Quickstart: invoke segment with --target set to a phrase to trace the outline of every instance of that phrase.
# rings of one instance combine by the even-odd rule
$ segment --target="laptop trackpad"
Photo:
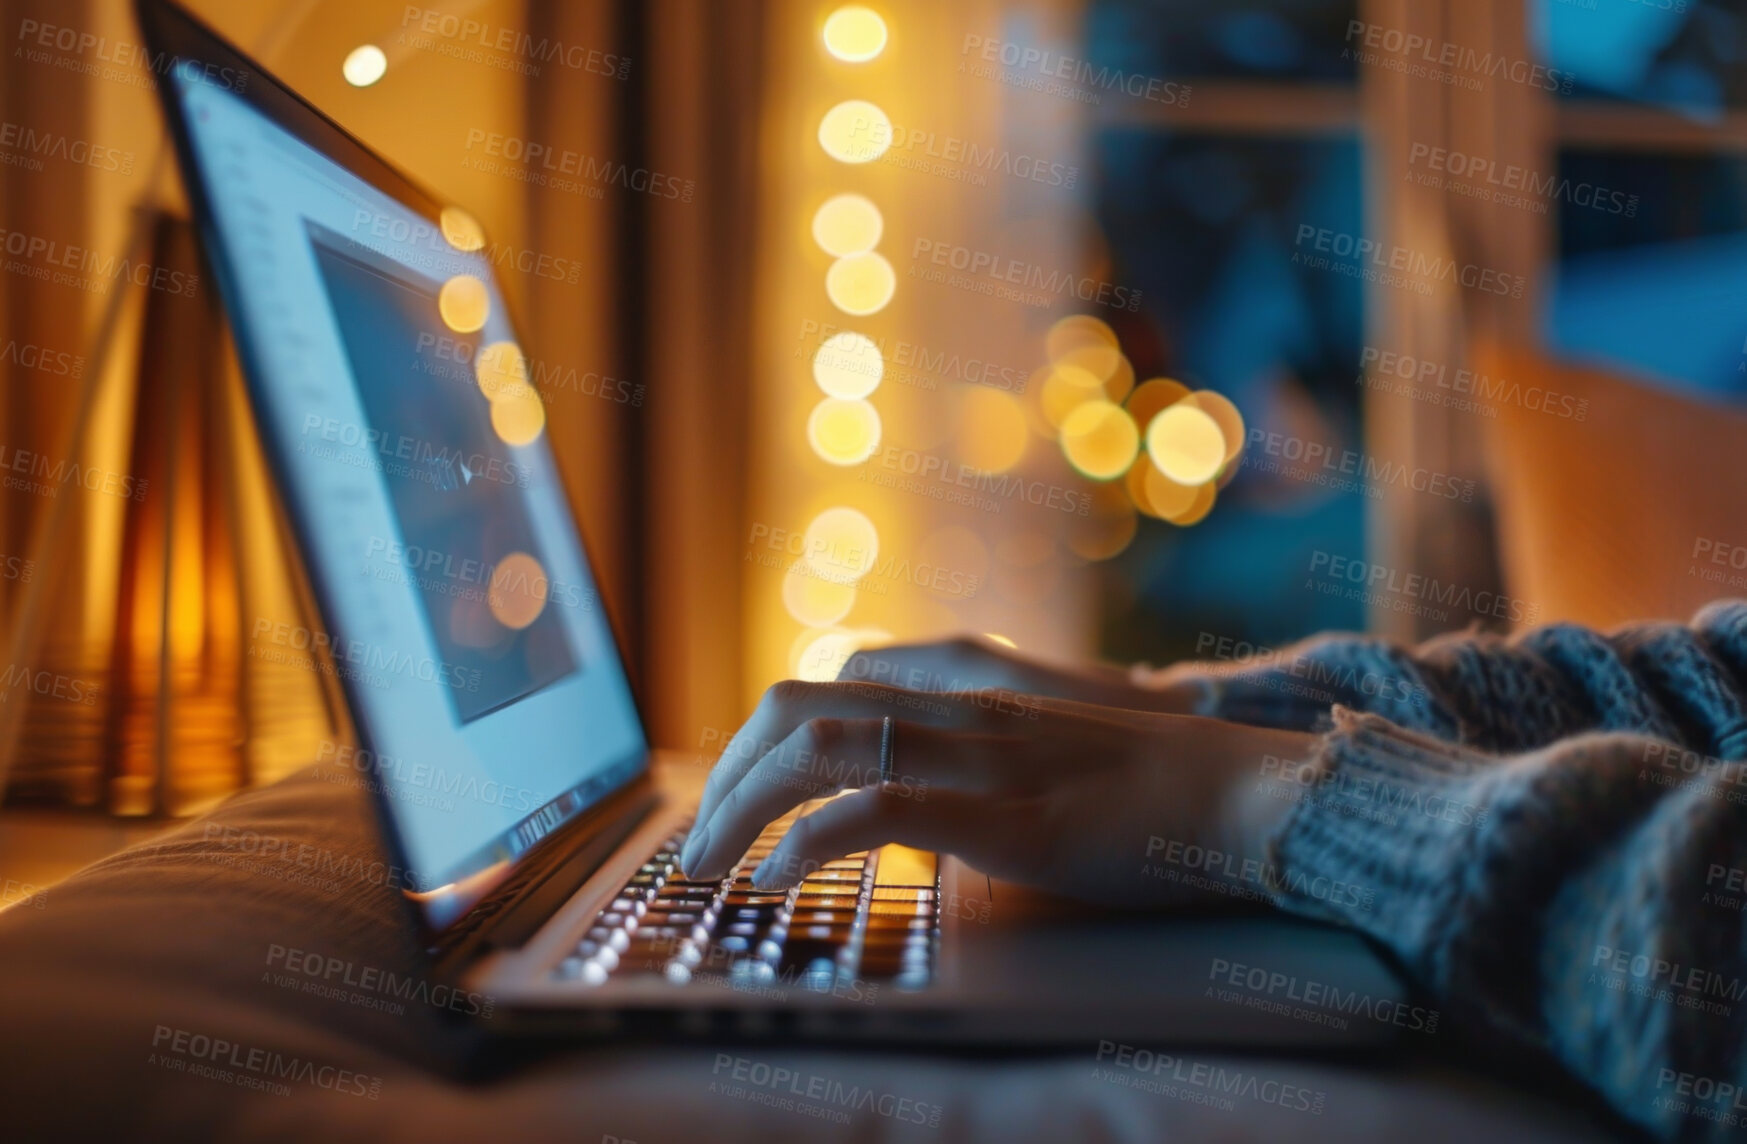
[[[1350,932],[1272,914],[1211,916],[1106,911],[988,879],[949,859],[944,870],[942,984],[983,1023],[995,1019],[1009,1036],[1024,1041],[1104,1039],[1188,1045],[1278,1047],[1357,1047],[1435,1031],[1439,1014],[1409,997],[1403,985],[1364,941]]]

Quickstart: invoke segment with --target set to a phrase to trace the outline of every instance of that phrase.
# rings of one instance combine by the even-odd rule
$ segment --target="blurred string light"
[[[889,36],[884,20],[872,9],[858,5],[850,5],[834,10],[826,20],[821,34],[827,51],[838,60],[849,63],[862,63],[875,59],[883,50]]]
[[[545,426],[545,410],[537,391],[526,382],[519,382],[506,388],[499,397],[491,402],[490,419],[494,430],[505,443],[514,446],[524,446],[530,444],[539,437]]]
[[[793,650],[791,668],[804,679],[831,679],[858,644],[858,634],[835,627],[854,606],[857,583],[873,565],[879,546],[878,530],[864,512],[837,505],[818,514],[806,529],[804,556],[786,572],[781,593],[790,616],[813,630]],[[841,331],[826,339],[814,354],[811,376],[825,396],[811,409],[806,428],[808,444],[818,457],[835,466],[852,466],[866,462],[879,447],[882,429],[879,413],[868,400],[884,378],[884,359],[878,344],[861,332]],[[825,199],[814,211],[810,233],[821,250],[834,259],[825,273],[825,293],[835,307],[854,318],[881,312],[895,296],[898,275],[877,249],[885,225],[879,206],[865,195],[842,191]],[[817,138],[826,155],[848,166],[879,160],[892,141],[892,121],[876,103],[853,98],[829,108],[819,122]],[[846,5],[831,12],[820,31],[827,54],[844,63],[861,64],[880,56],[888,40],[888,29],[880,14],[863,5]]]
[[[876,343],[864,335],[851,331],[843,331],[828,337],[815,355],[812,366],[814,378],[820,389],[829,396],[844,399],[860,399],[869,396],[880,384],[884,371],[884,359]]]
[[[440,229],[446,241],[455,249],[462,252],[473,252],[485,247],[485,235],[482,227],[470,213],[459,207],[450,205],[442,208],[439,218]]]
[[[1153,378],[1136,385],[1133,369],[1110,326],[1090,315],[1071,315],[1055,323],[1044,338],[1049,362],[1032,376],[1041,378],[1037,411],[1071,465],[1084,476],[1106,484],[1094,490],[1095,526],[1072,544],[1087,559],[1102,559],[1120,552],[1133,536],[1140,513],[1186,527],[1205,519],[1215,505],[1218,490],[1238,471],[1245,440],[1243,415],[1228,398],[1209,390],[1193,391],[1175,379]]]
[[[878,533],[871,520],[858,510],[847,507],[833,507],[819,513],[804,532],[804,561],[822,576],[841,579],[851,584],[859,580],[875,565],[878,553]]]
[[[543,431],[546,421],[544,406],[537,390],[530,382],[525,358],[517,343],[505,340],[489,343],[476,353],[474,364],[475,378],[481,392],[490,404],[490,420],[495,433],[507,444],[518,447],[532,443]]]
[[[821,119],[818,131],[819,144],[831,158],[850,164],[860,164],[874,161],[882,157],[891,144],[893,132],[891,120],[881,108],[867,100],[846,100],[830,108]]]
[[[342,66],[342,73],[347,82],[356,87],[365,87],[373,85],[383,77],[387,69],[388,60],[382,49],[374,44],[364,44],[352,50],[345,59]]]
[[[1105,400],[1092,400],[1076,406],[1063,421],[1061,428],[1061,445],[1070,463],[1084,475],[1100,481],[1111,480],[1127,472],[1139,450],[1140,434],[1130,414],[1120,406]]]
[[[439,291],[438,304],[441,318],[450,329],[459,333],[470,333],[478,331],[485,325],[490,313],[490,302],[487,288],[481,279],[472,275],[463,274],[452,277],[445,282]]]
[[[1200,408],[1190,404],[1191,396],[1156,414],[1149,424],[1146,437],[1148,456],[1165,476],[1183,485],[1197,486],[1215,479],[1226,458],[1226,442],[1218,423]]]
[[[890,302],[895,293],[897,282],[895,271],[887,260],[876,252],[869,251],[840,258],[832,264],[826,275],[826,289],[828,297],[842,311],[853,316],[867,316],[879,312]]]
[[[883,219],[878,208],[870,199],[858,194],[846,193],[833,196],[820,205],[812,221],[812,234],[817,244],[827,253],[839,258],[870,252],[877,246],[883,232]]]
[[[877,410],[868,402],[860,399],[849,400],[827,397],[814,407],[807,424],[808,441],[815,453],[822,459],[834,465],[849,466],[860,464],[872,456],[880,443],[882,426]]]

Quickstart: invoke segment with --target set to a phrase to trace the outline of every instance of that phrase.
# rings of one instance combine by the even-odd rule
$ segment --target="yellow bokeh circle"
[[[876,342],[866,336],[852,331],[842,331],[826,339],[815,354],[812,364],[813,376],[820,389],[830,397],[852,400],[868,397],[879,385],[884,375],[884,359]]]
[[[387,70],[388,60],[383,50],[374,44],[365,44],[356,48],[348,54],[342,65],[342,74],[349,84],[358,87],[371,86],[380,80]]]
[[[459,251],[470,252],[482,249],[485,244],[485,235],[481,224],[468,212],[458,206],[445,206],[440,212],[439,223],[442,234],[450,246]]]
[[[490,416],[493,429],[504,443],[514,446],[528,445],[539,437],[545,425],[545,414],[543,404],[536,390],[526,383],[517,383],[506,388],[498,398],[492,401]]]
[[[1199,485],[1214,479],[1224,462],[1226,442],[1218,424],[1202,409],[1179,401],[1155,416],[1147,428],[1146,445],[1149,456],[1165,476],[1182,485]]]
[[[833,158],[845,163],[856,164],[874,161],[881,157],[891,145],[893,138],[893,127],[890,119],[880,107],[866,100],[848,100],[835,105],[823,115],[818,130],[818,139],[825,152]]]
[[[1140,442],[1139,432],[1133,420],[1125,410],[1111,402],[1095,399],[1077,406],[1061,424],[1061,442],[1063,450],[1071,464],[1083,474],[1097,480],[1111,480],[1125,473],[1136,457]]]
[[[819,402],[810,414],[807,426],[807,438],[814,452],[829,463],[844,466],[854,465],[866,461],[878,447],[881,436],[881,421],[875,408],[865,400],[847,400],[828,397]]]
[[[843,192],[828,199],[815,211],[811,227],[813,238],[822,250],[836,258],[872,251],[878,244],[883,232],[883,218],[876,204],[864,195]]]
[[[824,510],[809,523],[804,534],[803,560],[820,576],[853,584],[874,567],[878,554],[879,538],[877,529],[867,516],[854,508],[839,506]]]
[[[476,276],[464,274],[449,278],[440,289],[438,300],[440,317],[449,328],[460,333],[476,332],[486,324],[490,314],[490,297],[485,283]]]
[[[841,61],[852,63],[866,62],[875,58],[882,52],[887,42],[888,32],[885,22],[874,10],[861,5],[847,5],[836,10],[826,19],[822,33],[824,45],[830,54]]]
[[[840,258],[833,263],[826,274],[826,292],[833,304],[846,313],[855,316],[866,316],[876,313],[885,307],[895,294],[897,277],[890,263],[881,255],[872,251]]]

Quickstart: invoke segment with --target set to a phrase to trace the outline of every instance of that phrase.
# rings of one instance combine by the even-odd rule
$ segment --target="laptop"
[[[526,368],[476,220],[414,183],[170,0],[138,0],[138,14],[152,58],[167,60],[158,85],[212,278],[218,283],[247,380],[250,404],[322,630],[287,640],[326,650],[361,756],[376,760],[370,785],[384,845],[405,875],[402,895],[435,974],[493,999],[492,1029],[565,1036],[765,1037],[993,1045],[1186,1044],[1332,1048],[1384,1043],[1406,1026],[1401,984],[1357,936],[1260,914],[1178,917],[1101,912],[995,882],[953,858],[891,845],[827,863],[786,892],[759,892],[749,877],[793,817],[774,823],[721,881],[689,881],[677,863],[707,768],[652,750],[544,431],[544,406]]]

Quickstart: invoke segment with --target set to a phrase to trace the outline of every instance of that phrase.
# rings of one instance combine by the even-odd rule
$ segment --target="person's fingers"
[[[783,890],[835,858],[892,843],[934,851],[953,850],[972,832],[985,802],[979,797],[952,791],[930,792],[926,799],[907,798],[888,790],[869,788],[842,795],[796,821],[776,848],[753,873],[753,885],[762,890]]]
[[[767,690],[755,713],[730,740],[708,778],[690,837],[682,851],[681,867],[689,871],[707,844],[708,825],[721,802],[768,753],[808,719],[825,716],[843,719],[876,718],[887,716],[940,726],[971,726],[984,714],[976,702],[961,696],[928,696],[926,702],[900,689],[864,683],[810,683],[792,680],[779,682]]]
[[[683,867],[690,876],[706,879],[721,876],[771,822],[807,801],[879,783],[883,719],[812,718],[760,759],[720,801],[712,816],[698,831],[699,849]],[[894,720],[893,769],[886,789],[897,796],[922,799],[945,785],[961,790],[987,790],[996,764],[1012,746],[1009,739]]]
[[[885,684],[911,690],[943,692],[967,691],[1008,682],[1007,666],[1012,654],[1003,646],[971,636],[960,636],[944,640],[920,643],[896,644],[859,650],[847,658],[837,674],[838,681],[858,681]]]
[[[878,783],[883,719],[849,719],[815,717],[803,722],[720,793],[706,819],[701,808],[694,836],[698,849],[688,847],[681,864],[690,878],[707,879],[721,876],[729,865],[745,851],[767,824],[804,802],[843,790]]]

